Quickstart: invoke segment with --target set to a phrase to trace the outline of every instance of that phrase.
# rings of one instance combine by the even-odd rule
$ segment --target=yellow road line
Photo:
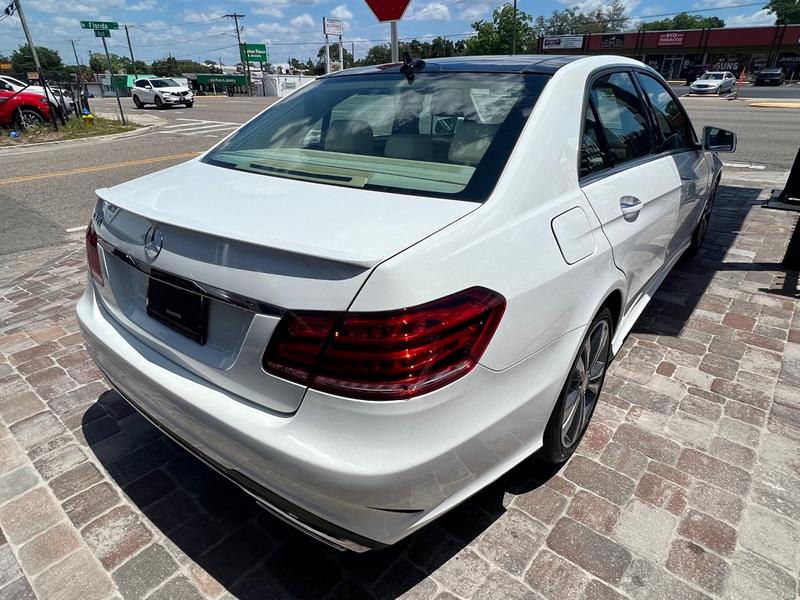
[[[21,176],[4,179],[0,179],[0,186],[4,185],[71,175],[96,172],[152,163],[182,159],[188,159],[198,156],[201,152],[185,152],[179,154],[169,155],[102,165],[93,166],[26,176]]]
[[[778,101],[774,102],[753,102],[749,105],[752,107],[763,108],[773,108],[796,109],[800,109],[800,102],[781,102]]]

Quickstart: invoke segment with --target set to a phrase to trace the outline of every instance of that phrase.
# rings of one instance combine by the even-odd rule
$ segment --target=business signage
[[[683,46],[684,42],[684,32],[668,32],[664,33],[660,33],[657,44],[659,47],[670,46]]]
[[[343,36],[343,21],[344,20],[330,17],[323,17],[323,31],[324,35],[337,36]]]
[[[543,40],[543,49],[579,49],[583,47],[584,35],[564,35],[562,36],[545,36]]]
[[[12,69],[12,63],[8,62],[1,62],[0,65],[0,71],[11,71]]]
[[[601,36],[600,44],[600,48],[605,49],[621,49],[624,47],[625,35],[623,34],[606,34]]]
[[[242,75],[232,75],[210,74],[197,74],[197,84],[213,85],[246,85],[246,76]]]
[[[80,21],[81,28],[85,29],[102,30],[118,30],[119,26],[117,22],[91,21]]]
[[[265,44],[241,44],[240,51],[243,62],[269,62],[267,50]]]

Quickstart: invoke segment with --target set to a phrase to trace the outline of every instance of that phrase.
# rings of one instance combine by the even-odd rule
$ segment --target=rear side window
[[[625,71],[602,76],[594,82],[590,91],[590,97],[596,108],[601,127],[614,165],[619,165],[648,155],[654,151],[652,138],[648,123],[647,114],[630,74]]]
[[[595,117],[594,110],[590,104],[586,109],[581,151],[580,177],[591,175],[611,165],[606,154],[602,148],[604,144],[601,131],[600,126]]]
[[[660,132],[662,140],[659,147],[660,151],[681,149],[691,147],[694,142],[694,134],[687,116],[682,108],[661,82],[648,75],[637,73],[638,79],[653,109]]]

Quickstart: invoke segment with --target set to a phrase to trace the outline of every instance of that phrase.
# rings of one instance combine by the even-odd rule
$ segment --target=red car
[[[24,129],[41,124],[51,119],[51,111],[47,99],[42,95],[24,92],[16,93],[4,82],[0,81],[0,126],[11,126],[16,124]]]

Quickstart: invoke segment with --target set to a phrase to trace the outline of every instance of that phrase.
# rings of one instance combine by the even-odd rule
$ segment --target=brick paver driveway
[[[304,597],[519,598],[795,598],[800,564],[800,315],[796,277],[779,266],[797,217],[757,207],[762,189],[724,187],[715,212],[709,246],[701,257],[682,263],[668,279],[613,364],[594,422],[577,455],[560,472],[547,472],[532,459],[441,520],[395,548],[367,555],[341,554],[295,532],[255,507],[249,498],[167,440],[108,388],[84,351],[73,314],[74,303],[84,285],[83,250],[78,245],[12,258],[0,273],[0,353],[0,598],[151,598],[155,599]]]

